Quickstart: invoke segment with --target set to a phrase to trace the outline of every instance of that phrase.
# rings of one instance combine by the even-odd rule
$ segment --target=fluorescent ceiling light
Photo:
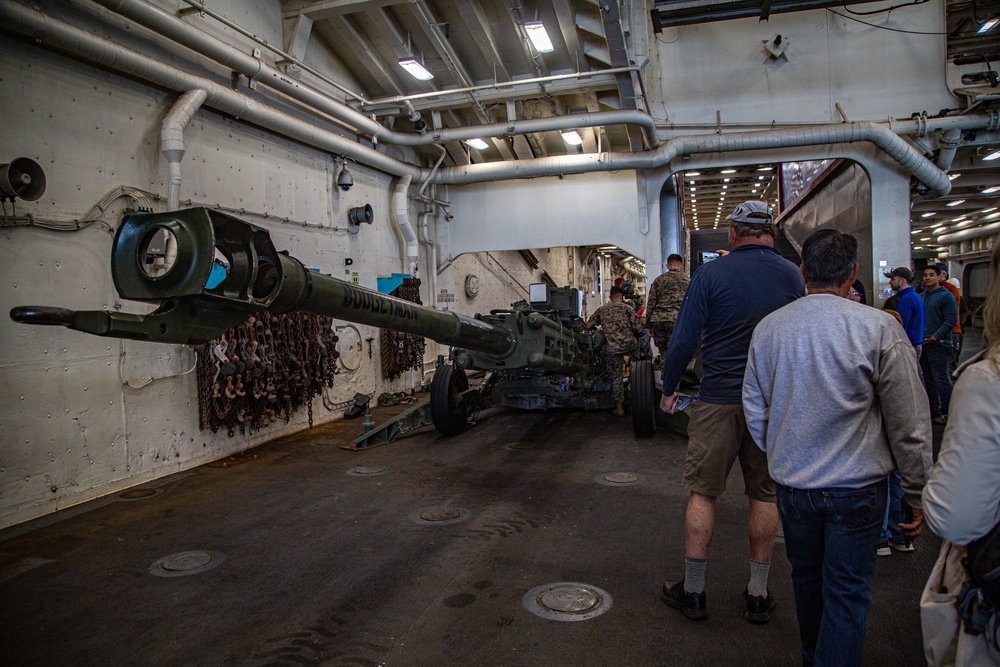
[[[549,53],[553,51],[554,47],[541,21],[524,22],[524,26],[529,38],[538,53]]]
[[[922,241],[927,241],[931,240],[931,237],[923,237],[918,240]]]
[[[773,169],[773,167],[767,166],[759,168],[758,167],[757,171],[765,172],[774,170]]]
[[[932,217],[937,214],[935,213],[937,212],[928,212],[921,215],[922,218],[927,218]]]
[[[946,204],[946,206],[951,207],[957,206],[965,202],[964,198],[950,202]]]
[[[982,218],[984,220],[992,220],[997,218],[1000,217],[1000,212],[995,212],[997,213],[992,213]]]
[[[977,32],[977,34],[984,34],[988,32],[994,28],[1000,21],[1000,19],[996,18],[992,18],[987,21],[981,26]]]
[[[723,178],[723,182],[728,183],[732,180],[729,178],[725,178],[724,180]]]
[[[953,180],[961,176],[961,173],[954,173],[948,175],[949,180]]]
[[[720,173],[725,174],[729,174],[736,173],[737,169],[725,169],[720,172]]]
[[[988,188],[981,191],[982,194],[991,194],[1000,191],[1000,186],[993,186]]]
[[[562,137],[565,142],[570,145],[581,145],[583,142],[582,138],[576,130],[570,130],[566,131],[562,131],[561,134]]]
[[[992,207],[990,208],[986,208],[979,212],[981,213],[989,213],[993,211],[997,210],[997,207]]]
[[[486,150],[489,146],[483,139],[477,138],[473,138],[465,141],[466,144],[473,148],[477,150]]]
[[[433,74],[428,71],[421,63],[414,58],[410,57],[399,59],[399,65],[402,67],[415,78],[422,81],[430,80],[434,78]]]
[[[912,232],[911,230],[911,235],[914,235],[920,233],[920,230],[913,230]]]
[[[983,157],[983,161],[991,161],[1000,158],[1000,150],[996,150]]]
[[[957,218],[951,219],[950,223],[951,222],[959,222],[966,219],[966,215],[965,217],[964,215]]]

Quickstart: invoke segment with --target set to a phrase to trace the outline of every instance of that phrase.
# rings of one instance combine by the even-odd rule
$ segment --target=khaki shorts
[[[753,499],[765,502],[775,502],[775,485],[768,472],[766,455],[755,444],[747,429],[742,404],[722,405],[696,401],[692,407],[688,430],[689,439],[683,479],[684,485],[692,491],[713,498],[720,496],[726,490],[726,481],[735,461],[739,459],[744,479],[746,495]]]

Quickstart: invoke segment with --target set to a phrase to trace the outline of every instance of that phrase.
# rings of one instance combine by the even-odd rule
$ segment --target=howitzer
[[[552,407],[611,408],[610,378],[602,376],[601,354],[606,340],[600,331],[583,331],[579,314],[579,291],[533,284],[529,301],[473,318],[452,312],[439,311],[379,293],[310,270],[288,254],[276,250],[267,231],[229,215],[202,207],[158,214],[127,215],[115,234],[112,258],[112,279],[121,298],[160,304],[156,310],[146,315],[101,311],[82,311],[40,306],[24,306],[11,309],[10,318],[22,323],[64,326],[96,335],[178,344],[201,344],[217,337],[261,309],[279,313],[300,311],[422,336],[453,347],[454,365],[444,365],[437,370],[431,388],[431,412],[434,425],[442,434],[453,435],[465,429],[470,412],[497,405],[539,409]],[[633,420],[637,435],[652,435],[654,388],[651,368],[632,386]],[[470,388],[465,370],[489,371],[479,388]],[[636,417],[636,397],[643,403],[639,423]],[[221,277],[213,276],[213,267],[225,269]]]

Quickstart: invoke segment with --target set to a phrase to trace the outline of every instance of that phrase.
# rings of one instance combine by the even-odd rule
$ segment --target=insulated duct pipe
[[[1000,220],[977,228],[950,233],[936,237],[937,241],[942,244],[951,244],[991,235],[1000,232]]]
[[[547,157],[528,161],[470,164],[440,170],[434,180],[438,183],[457,184],[495,180],[530,178],[557,174],[561,175],[626,169],[634,170],[664,167],[680,155],[757,150],[866,141],[875,144],[927,187],[931,196],[941,196],[950,192],[950,181],[947,175],[896,134],[915,134],[954,129],[994,128],[998,122],[995,114],[985,115],[950,117],[900,123],[895,132],[882,124],[870,122],[858,122],[768,131],[677,137],[661,145],[657,150],[642,154],[619,153],[585,154]]]
[[[948,130],[995,129],[999,126],[997,113],[982,114],[892,122],[888,124],[865,122],[716,135],[676,137],[653,151],[637,154],[608,153],[559,156],[529,160],[476,164],[441,169],[433,178],[434,183],[456,184],[626,169],[635,170],[661,168],[678,156],[685,154],[756,150],[860,141],[870,141],[888,154],[928,187],[932,196],[940,196],[950,191],[950,181],[945,174],[897,135],[924,135]],[[17,3],[0,2],[0,28],[33,37],[55,49],[178,92],[201,88],[208,92],[207,105],[217,110],[320,149],[345,156],[391,175],[427,178],[431,171],[400,161],[275,109],[263,106],[257,101],[201,77],[186,73]]]
[[[70,54],[87,61],[176,92],[184,93],[196,89],[203,89],[208,94],[204,104],[218,111],[319,149],[350,158],[390,175],[415,177],[422,173],[420,168],[390,157],[331,131],[263,104],[256,100],[207,79],[180,70],[168,64],[128,49],[105,39],[15,2],[0,2],[0,30],[11,31],[32,37],[52,49]]]
[[[183,94],[163,119],[160,132],[161,150],[168,161],[169,177],[169,183],[167,201],[167,208],[172,211],[178,209],[181,183],[181,164],[185,151],[184,131],[190,121],[207,97],[205,90],[195,89]]]
[[[408,211],[409,204],[408,195],[408,190],[412,177],[406,174],[400,180],[396,187],[392,196],[392,217],[398,233],[404,242],[403,273],[415,274],[419,255],[419,249],[417,237],[409,220]]]
[[[260,59],[245,53],[169,13],[142,0],[92,0],[96,3],[229,68],[260,84],[268,86],[334,118],[355,130],[385,143],[410,146],[431,144],[437,141],[457,140],[571,128],[578,128],[619,124],[636,124],[641,126],[648,144],[652,147],[658,145],[654,120],[647,113],[636,111],[613,111],[547,119],[535,119],[515,124],[500,123],[476,128],[462,128],[458,130],[443,130],[437,135],[429,135],[426,131],[416,134],[393,131],[354,109],[294,79]],[[566,123],[566,118],[578,118],[575,122]],[[409,112],[416,113],[410,104]],[[550,122],[557,123],[548,128]]]

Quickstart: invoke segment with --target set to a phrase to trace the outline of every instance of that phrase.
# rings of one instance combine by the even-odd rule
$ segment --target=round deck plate
[[[592,619],[605,613],[612,605],[612,597],[604,590],[587,584],[572,582],[559,582],[535,587],[526,593],[521,601],[524,608],[536,615],[550,620],[565,621],[579,621]]]

